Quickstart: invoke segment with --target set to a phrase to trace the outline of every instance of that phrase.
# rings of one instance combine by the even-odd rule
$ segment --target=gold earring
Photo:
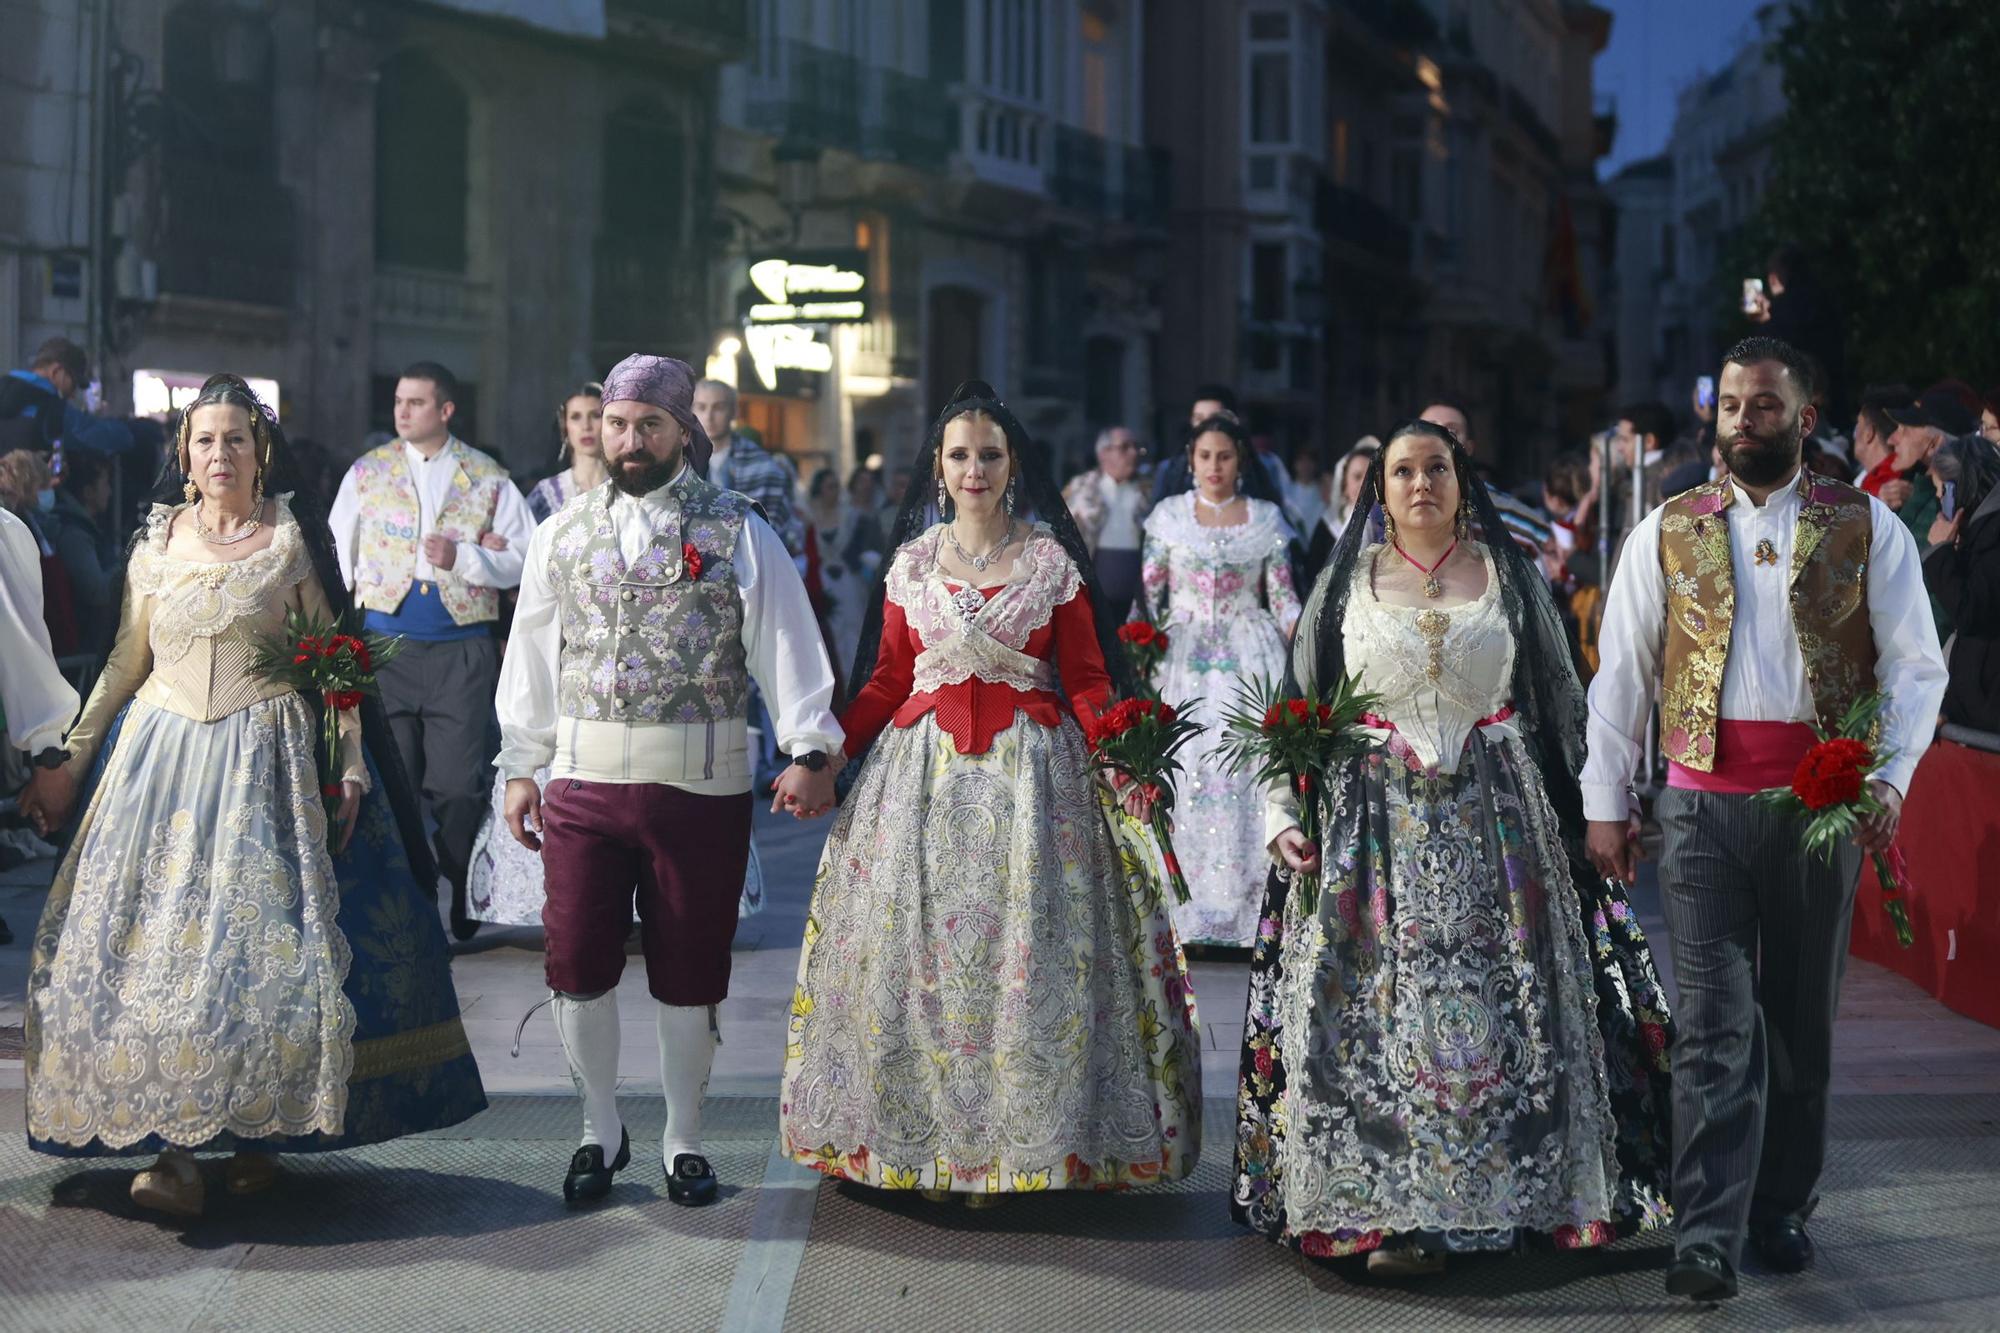
[[[192,505],[197,501],[199,492],[195,482],[190,478],[184,483],[183,492],[186,503]]]

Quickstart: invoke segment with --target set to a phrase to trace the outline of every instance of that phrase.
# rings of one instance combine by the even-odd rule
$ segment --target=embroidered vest
[[[412,587],[419,543],[425,534],[418,531],[420,509],[414,480],[401,440],[370,451],[353,465],[361,516],[358,529],[354,572],[356,604],[367,610],[395,614]],[[490,458],[453,438],[447,447],[452,449],[459,464],[435,529],[461,543],[476,543],[491,527],[501,487],[512,484],[505,470]],[[442,602],[456,624],[463,625],[498,619],[499,590],[471,585],[452,571],[438,571],[435,582]]]
[[[1665,503],[1658,550],[1665,579],[1668,610],[1661,715],[1661,746],[1667,758],[1695,771],[1713,772],[1723,673],[1729,650],[1735,595],[1727,514],[1734,492],[1727,479],[1702,485]],[[1856,699],[1875,688],[1875,648],[1867,610],[1866,574],[1872,531],[1871,511],[1864,493],[1843,483],[1801,473],[1801,495],[1790,570],[1790,599],[1793,623],[1815,709],[1823,726],[1833,724]]]
[[[671,492],[679,504],[669,507],[641,560],[627,568],[610,515],[614,486],[606,482],[556,515],[547,571],[559,601],[562,632],[558,696],[562,717],[633,724],[713,724],[747,716],[749,677],[742,639],[743,615],[732,556],[752,502],[735,493],[718,490],[689,471]],[[699,553],[699,573],[688,570],[683,557],[688,543]]]

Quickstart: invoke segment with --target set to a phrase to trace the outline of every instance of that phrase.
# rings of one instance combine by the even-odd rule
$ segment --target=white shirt
[[[15,515],[0,508],[0,709],[4,709],[8,743],[32,755],[61,743],[63,732],[79,709],[79,696],[57,667],[43,613],[40,550],[31,529]]]
[[[536,527],[533,516],[518,488],[510,483],[500,485],[490,529],[507,540],[507,549],[495,551],[469,541],[459,541],[451,575],[473,586],[506,589],[520,584],[526,549]],[[415,580],[435,581],[439,574],[424,555],[422,537],[434,532],[460,463],[459,451],[468,448],[453,436],[435,456],[427,459],[417,447],[404,441],[402,445],[415,488],[419,511],[413,569]],[[362,504],[352,468],[343,479],[328,518],[344,580],[352,589]]]
[[[1623,821],[1629,811],[1629,782],[1643,752],[1644,729],[1660,683],[1666,636],[1666,590],[1657,548],[1664,505],[1642,519],[1629,538],[1609,591],[1599,638],[1602,666],[1589,687],[1588,754],[1580,779],[1586,819]],[[1733,501],[1726,509],[1736,595],[1718,715],[1732,721],[1813,722],[1816,714],[1790,610],[1790,572],[1800,499],[1797,484],[1786,483],[1760,508],[1733,482]],[[1872,530],[1867,572],[1867,604],[1876,653],[1875,678],[1886,699],[1881,742],[1894,756],[1874,775],[1902,792],[1929,744],[1946,685],[1946,673],[1914,540],[1897,516],[1879,500],[1869,496]],[[1767,538],[1778,553],[1776,564],[1755,565],[1754,550]]]
[[[555,523],[537,528],[526,549],[526,565],[498,688],[497,708],[504,743],[496,764],[508,779],[532,777],[540,766],[550,766],[552,779],[672,785],[701,795],[731,795],[751,790],[746,718],[719,724],[628,724],[560,717],[558,691],[562,639],[558,597],[547,571]],[[752,512],[740,529],[733,557],[743,616],[742,638],[749,670],[773,714],[778,747],[791,756],[817,751],[838,754],[846,737],[830,709],[835,678],[804,586],[782,541],[764,519]],[[615,491],[610,516],[628,566],[641,558],[669,513],[665,487],[640,498]]]
[[[1097,481],[1103,506],[1103,521],[1097,540],[1097,548],[1137,552],[1143,543],[1141,507],[1146,498],[1146,488],[1136,480],[1116,482],[1100,471]]]

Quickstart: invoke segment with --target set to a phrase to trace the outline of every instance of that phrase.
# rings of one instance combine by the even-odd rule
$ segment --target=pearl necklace
[[[983,573],[1013,539],[1015,530],[1014,520],[1010,519],[1006,529],[997,543],[983,555],[974,555],[966,551],[959,542],[951,526],[947,525],[945,529],[946,539],[961,561],[971,566],[975,571]]]
[[[1215,512],[1220,513],[1227,511],[1241,496],[1233,496],[1226,500],[1221,502],[1212,501],[1198,491],[1194,492],[1196,501],[1200,504]]]
[[[209,544],[217,546],[230,546],[246,540],[253,536],[261,528],[261,518],[252,518],[237,532],[228,536],[217,536],[203,521],[201,510],[202,504],[198,501],[193,507],[193,520],[198,535]]]

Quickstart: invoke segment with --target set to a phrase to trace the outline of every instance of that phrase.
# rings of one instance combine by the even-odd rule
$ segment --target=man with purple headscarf
[[[835,680],[802,581],[779,537],[746,497],[711,486],[700,473],[711,446],[691,408],[695,375],[679,360],[634,354],[618,364],[604,382],[602,442],[610,479],[537,528],[528,546],[519,600],[499,688],[506,817],[516,839],[543,856],[547,974],[556,1025],[583,1101],[584,1129],[563,1186],[571,1205],[603,1198],[631,1151],[614,1099],[620,1038],[616,991],[635,888],[650,992],[653,996],[667,1114],[661,1152],[671,1200],[692,1206],[714,1201],[718,1186],[701,1146],[700,1120],[749,847],[753,774],[747,749],[747,699],[754,678],[772,708],[780,747],[794,759],[775,782],[772,808],[808,819],[832,808],[833,764],[845,738],[830,709]],[[551,769],[546,792],[533,779],[543,765]]]

